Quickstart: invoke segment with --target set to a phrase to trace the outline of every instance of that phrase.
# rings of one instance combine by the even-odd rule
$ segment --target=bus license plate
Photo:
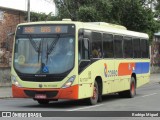
[[[46,99],[47,98],[45,94],[36,94],[35,97],[37,99]]]

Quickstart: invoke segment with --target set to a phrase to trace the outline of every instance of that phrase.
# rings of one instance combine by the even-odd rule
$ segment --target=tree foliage
[[[150,8],[148,7],[146,7],[146,2],[142,2],[141,0],[117,0],[113,0],[114,6],[113,4],[112,12],[112,16],[115,21],[116,19],[116,22],[123,25],[127,27],[127,29],[135,31],[143,32],[148,33],[151,39],[152,39],[154,33],[158,31],[158,24],[154,19],[154,14]],[[118,6],[120,5],[121,7]],[[116,12],[117,11],[119,12]]]
[[[48,21],[57,20],[57,17],[53,16],[52,17],[52,13],[49,13],[48,15],[44,13],[40,13],[32,12],[30,14],[30,20],[31,22],[40,21]],[[25,20],[27,21],[27,16],[26,14]]]
[[[94,22],[100,21],[101,22],[106,22],[124,25],[125,27],[126,25],[127,29],[135,31],[148,33],[151,39],[152,39],[153,34],[158,31],[159,27],[159,23],[158,22],[154,20],[154,12],[152,12],[151,8],[147,7],[155,0],[54,0],[58,10],[58,19],[60,20],[64,18],[70,18],[73,20],[79,21]],[[160,4],[158,4],[156,8],[160,10]],[[160,1],[160,0],[156,0],[159,1],[158,3],[160,3]]]
[[[59,12],[58,13],[59,19],[67,18],[71,18],[72,20],[87,21],[104,21],[109,20],[111,19],[106,16],[108,16],[112,13],[110,13],[112,8],[110,0],[54,0],[54,1]]]

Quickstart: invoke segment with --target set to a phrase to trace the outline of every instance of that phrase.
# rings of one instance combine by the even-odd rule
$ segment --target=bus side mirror
[[[79,29],[78,34],[78,36],[83,36],[84,34],[84,29]]]
[[[79,29],[78,34],[78,40],[81,41],[83,40],[84,34],[84,30],[83,29]]]
[[[85,48],[87,51],[89,48],[89,39],[87,38],[83,38],[84,49]]]

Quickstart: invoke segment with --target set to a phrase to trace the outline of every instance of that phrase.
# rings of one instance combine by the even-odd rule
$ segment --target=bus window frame
[[[102,55],[103,57],[101,58],[106,59],[114,59],[115,57],[114,44],[114,35],[112,33],[104,32],[103,31],[102,38]],[[105,57],[104,54],[104,42],[108,40],[106,40],[104,39],[104,35],[108,35],[112,36],[112,40],[113,48],[112,49],[113,53],[113,57]]]
[[[114,45],[113,43],[114,51],[114,58],[117,59],[124,59],[123,44],[123,40],[124,36],[121,34],[113,34],[113,41]],[[122,38],[121,42],[122,40],[122,47],[121,45],[122,49],[122,57],[116,57],[115,42],[115,36],[123,37]]]
[[[98,31],[92,30],[91,32],[91,36],[90,49],[90,58],[93,62],[94,61],[98,59],[99,61],[99,59],[103,59],[104,57],[102,53],[103,53],[103,32],[102,31]],[[95,40],[97,41],[101,41],[101,52],[100,50],[101,54],[101,57],[93,57],[92,53],[93,47],[93,33],[96,33],[101,35],[101,40]]]
[[[149,49],[147,52],[147,48],[149,48],[149,41],[147,39],[141,38],[140,41],[140,45],[141,53],[141,57],[142,59],[146,59],[149,58],[150,54],[149,56]],[[147,57],[144,57],[142,54],[143,50],[141,49],[143,49],[142,44],[142,40],[145,40],[145,46],[146,44],[145,48],[146,46]]]
[[[90,40],[88,38],[83,38],[78,40],[78,44],[79,44],[79,42],[81,42],[81,47],[80,50],[81,50],[81,57],[83,53],[82,50],[83,48],[82,48],[83,47],[83,43],[86,43],[84,41],[87,41],[88,42],[88,59],[83,59],[83,58],[79,60],[79,50],[78,50],[78,60],[79,60],[79,65],[78,65],[79,67],[78,67],[78,73],[80,74],[88,65],[90,65],[91,62],[91,59],[90,59]],[[84,45],[85,48],[85,45]],[[78,49],[79,49],[79,48]]]
[[[126,59],[133,59],[134,58],[134,54],[133,41],[133,37],[129,36],[123,36],[123,41],[122,45],[123,49],[123,58]],[[124,45],[124,41],[126,40],[127,41],[131,41],[132,51],[132,57],[125,57],[125,53],[124,49],[125,51]],[[131,40],[128,40],[129,39]]]
[[[132,37],[132,41],[133,45],[132,43],[133,47],[133,59],[142,59],[141,52],[141,38],[139,37]],[[139,46],[140,52],[139,50],[140,54],[140,57],[135,57],[135,51],[134,40],[137,39],[135,40],[139,39]]]

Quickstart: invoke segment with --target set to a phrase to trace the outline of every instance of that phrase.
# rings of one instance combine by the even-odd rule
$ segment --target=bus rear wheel
[[[130,90],[127,91],[127,97],[132,98],[136,95],[136,84],[135,79],[136,78],[132,77],[131,78]]]
[[[39,104],[43,105],[48,104],[49,104],[49,100],[37,100]]]
[[[121,92],[118,94],[122,97],[133,98],[136,94],[136,85],[135,78],[133,77],[131,77],[130,88],[129,90]]]
[[[97,104],[99,95],[99,90],[98,86],[97,81],[95,81],[93,91],[93,96],[88,99],[89,100],[89,104],[92,105],[93,105]]]

